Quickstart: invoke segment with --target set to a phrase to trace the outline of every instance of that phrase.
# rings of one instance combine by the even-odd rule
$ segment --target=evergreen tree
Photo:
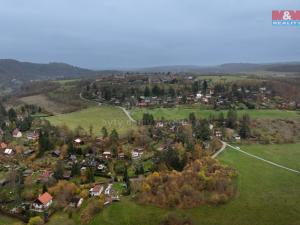
[[[71,171],[71,175],[74,177],[78,175],[80,175],[80,167],[79,162],[78,164],[77,162],[73,164],[72,167]]]
[[[62,161],[57,161],[57,162],[54,169],[54,177],[58,180],[63,178],[64,168]]]
[[[155,122],[154,119],[153,115],[148,113],[144,113],[143,116],[143,117],[142,121],[143,125],[154,125]]]
[[[94,172],[93,168],[88,167],[86,170],[85,175],[87,179],[88,182],[90,183],[95,182],[94,173]]]
[[[220,112],[218,118],[218,126],[223,127],[224,125],[225,120],[224,115],[224,113],[222,112]]]
[[[7,112],[5,108],[2,104],[1,102],[0,105],[0,118],[1,116],[6,117],[7,116]]]
[[[250,118],[249,114],[244,114],[242,118],[240,131],[239,133],[241,137],[245,139],[250,137],[251,133],[250,122]]]
[[[8,117],[11,123],[12,122],[16,122],[17,118],[17,114],[15,110],[12,108],[10,108],[8,112]]]
[[[176,93],[173,87],[169,87],[169,88],[168,92],[170,97],[174,98],[176,95]]]
[[[227,127],[234,129],[236,128],[237,124],[237,112],[234,110],[230,109],[228,112],[227,117]]]
[[[50,146],[49,135],[47,131],[48,130],[42,130],[40,131],[39,140],[39,156],[42,156],[46,151],[50,150],[51,144]]]
[[[46,184],[43,184],[43,188],[42,191],[43,193],[48,192],[48,189]]]
[[[189,114],[189,120],[192,124],[194,126],[196,122],[196,117],[194,112],[193,112]]]
[[[101,133],[102,133],[103,138],[109,137],[108,136],[108,132],[106,128],[107,127],[102,127]]]
[[[147,86],[146,85],[144,92],[144,96],[146,97],[150,97],[151,91],[150,93],[150,88]]]
[[[113,129],[110,135],[110,139],[112,143],[112,144],[116,144],[118,142],[119,138],[118,132],[114,129]]]
[[[201,123],[197,123],[195,127],[194,131],[196,138],[201,140],[204,141],[209,140],[211,133],[211,131],[209,127],[209,122],[205,119],[201,121],[199,122]]]
[[[128,169],[126,165],[125,167],[123,177],[123,182],[126,184],[127,194],[130,194],[131,190],[130,181],[128,174]]]
[[[155,96],[160,96],[161,92],[160,88],[156,85],[152,88],[152,95]]]
[[[208,86],[208,84],[206,80],[204,80],[203,83],[202,87],[204,95],[205,94],[206,94]]]

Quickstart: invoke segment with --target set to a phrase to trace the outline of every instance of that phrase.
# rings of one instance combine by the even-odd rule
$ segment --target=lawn
[[[192,107],[180,106],[172,108],[156,108],[152,109],[146,108],[135,108],[130,111],[132,117],[137,120],[141,120],[144,113],[151,113],[156,119],[160,119],[163,117],[167,120],[174,120],[187,119],[192,111],[200,118],[207,118],[210,114],[218,116],[220,112],[223,112],[226,117],[227,111],[222,111],[208,110],[200,109],[200,107]],[[276,110],[239,110],[237,115],[241,116],[245,113],[249,114],[251,118],[272,119],[296,119],[296,118],[300,119],[300,115],[296,111]]]
[[[104,126],[110,131],[113,129],[115,129],[123,135],[129,128],[135,128],[135,126],[128,118],[122,110],[116,107],[110,106],[95,106],[97,107],[92,107],[75,112],[71,113],[53,116],[47,118],[52,124],[57,125],[67,125],[70,129],[74,129],[79,126],[83,127],[87,131],[89,131],[90,126],[93,125],[94,134],[99,135],[102,127]]]
[[[8,217],[0,214],[0,225],[22,225],[25,224],[19,221],[19,220]]]

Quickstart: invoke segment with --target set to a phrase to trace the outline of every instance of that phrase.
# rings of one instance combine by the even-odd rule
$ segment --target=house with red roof
[[[44,193],[37,198],[32,205],[33,210],[41,212],[45,210],[50,209],[48,208],[52,205],[53,201],[53,197],[47,192]]]
[[[8,147],[6,143],[2,142],[0,144],[0,149],[3,150],[7,148]]]

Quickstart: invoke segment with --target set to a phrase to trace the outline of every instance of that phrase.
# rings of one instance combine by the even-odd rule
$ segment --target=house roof
[[[73,141],[76,143],[81,143],[83,141],[79,138],[78,138]]]
[[[0,148],[4,149],[7,148],[7,144],[3,142],[1,142],[0,147]]]
[[[38,201],[39,201],[44,205],[45,205],[53,199],[53,197],[47,192],[43,193],[43,194],[39,196]]]
[[[110,151],[107,151],[103,152],[103,155],[111,155],[111,152]]]
[[[5,154],[9,155],[13,153],[13,149],[5,149],[4,152]]]
[[[20,130],[16,128],[13,132],[13,133],[11,134],[16,135],[20,132]]]
[[[90,190],[93,192],[100,192],[102,188],[102,186],[101,185],[97,185],[95,186]]]

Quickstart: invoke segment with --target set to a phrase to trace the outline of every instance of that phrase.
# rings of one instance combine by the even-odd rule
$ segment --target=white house
[[[12,136],[15,138],[21,138],[22,136],[22,134],[20,130],[16,128],[12,133]]]
[[[89,190],[90,196],[100,196],[103,191],[103,186],[99,185],[97,185],[95,186]]]
[[[44,193],[37,198],[32,205],[33,210],[41,212],[48,209],[52,204],[53,202],[53,197],[47,192]]]
[[[14,153],[13,149],[6,148],[4,151],[4,154],[7,155],[13,155]]]
[[[204,96],[200,93],[197,93],[196,95],[196,99],[200,99]]]
[[[112,155],[110,151],[104,151],[103,153],[103,157],[106,159],[110,159]]]

